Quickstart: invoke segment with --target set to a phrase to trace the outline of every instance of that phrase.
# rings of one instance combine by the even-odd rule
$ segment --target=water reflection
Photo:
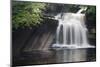
[[[56,62],[59,62],[57,63],[62,62],[73,62],[82,61],[86,61],[87,57],[87,50],[85,49],[58,49],[60,50],[56,50]]]

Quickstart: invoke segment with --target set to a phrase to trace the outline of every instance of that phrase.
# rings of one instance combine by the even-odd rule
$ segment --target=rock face
[[[21,60],[24,60],[30,58],[32,59],[33,56],[33,60],[35,60],[41,58],[41,59],[51,57],[51,52],[49,50],[50,45],[54,42],[56,28],[57,26],[57,21],[51,19],[49,20],[50,19],[45,19],[44,23],[40,25],[40,26],[36,28],[34,27],[31,29],[25,29],[19,30],[15,32],[11,33],[13,34],[12,38],[13,36],[12,40],[13,39],[12,43],[13,53],[13,64],[18,65],[16,64],[20,64]]]

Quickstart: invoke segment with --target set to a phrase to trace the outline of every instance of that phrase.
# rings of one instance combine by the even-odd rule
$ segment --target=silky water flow
[[[94,48],[94,46],[92,46],[88,43],[87,34],[87,29],[85,25],[85,14],[82,14],[78,13],[82,10],[78,11],[77,13],[63,13],[63,16],[62,14],[58,14],[55,18],[56,19],[59,21],[58,26],[56,32],[56,43],[52,45],[54,46],[51,47],[56,47],[63,48],[61,47],[65,48],[63,47],[71,49],[69,48]],[[61,41],[62,39],[62,43]]]
[[[84,9],[80,9],[77,13],[63,13],[63,14],[61,13],[56,16],[55,17],[56,20],[58,20],[58,24],[56,32],[56,43],[52,45],[52,48],[55,49],[56,53],[56,58],[58,63],[61,62],[75,62],[86,61],[87,59],[87,50],[90,48],[95,48],[95,46],[90,45],[88,41],[87,35],[87,31],[88,31],[85,24],[85,14],[81,14],[82,11],[87,9],[85,7]]]

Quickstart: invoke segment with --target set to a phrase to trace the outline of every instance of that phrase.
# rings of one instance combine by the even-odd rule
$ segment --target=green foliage
[[[94,14],[95,16],[96,12],[96,7],[95,6],[93,7],[94,6],[89,6],[87,10],[87,14]]]
[[[20,2],[14,1],[12,4],[12,25],[13,29],[22,28],[28,27],[32,28],[30,27],[35,26],[39,24],[40,24],[40,23],[43,19],[42,20],[43,15],[43,11],[45,8],[45,4],[43,3],[39,3],[25,2]]]
[[[94,6],[88,6],[88,8],[86,12],[87,18],[89,20],[92,22],[93,22],[95,23],[91,23],[95,25],[96,19],[96,7]]]

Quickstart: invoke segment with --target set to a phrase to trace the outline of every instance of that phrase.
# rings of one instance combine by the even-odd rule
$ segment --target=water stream
[[[56,50],[56,54],[57,62],[73,62],[86,61],[87,55],[87,50],[91,48],[95,48],[95,46],[90,45],[88,41],[87,35],[87,31],[88,31],[85,24],[85,14],[81,14],[82,11],[88,9],[86,8],[82,9],[81,9],[76,13],[63,13],[59,14],[56,16],[55,17],[56,20],[58,20],[58,26],[56,32],[56,43],[51,46]]]
[[[59,48],[64,47],[71,49],[69,48],[94,48],[94,46],[92,46],[88,43],[87,34],[87,29],[85,25],[85,14],[80,14],[81,10],[76,13],[68,13],[58,14],[56,17],[56,18],[59,22],[56,32],[56,43],[52,45],[54,46],[51,47],[61,47]],[[59,41],[61,40],[64,42]]]

